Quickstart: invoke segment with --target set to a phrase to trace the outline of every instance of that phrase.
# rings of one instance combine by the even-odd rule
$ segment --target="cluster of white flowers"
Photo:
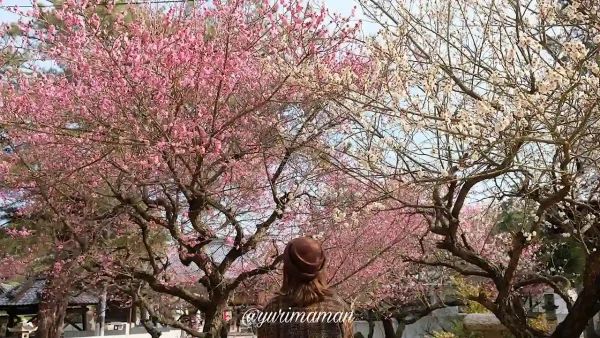
[[[320,240],[324,238],[325,234],[325,233],[321,231],[321,232],[318,233],[313,235],[312,237],[315,239]]]
[[[554,81],[556,82],[558,86],[565,86],[568,82],[568,78],[563,74],[564,70],[562,67],[557,67],[555,70],[550,72],[549,75],[550,80]]]
[[[518,43],[518,45],[522,48],[533,48],[538,50],[541,49],[541,45],[533,38],[529,36],[524,36],[522,37],[521,37]]]
[[[551,267],[548,269],[552,272],[556,272],[560,274],[564,273],[564,268],[561,266],[556,267],[558,268],[552,267]]]
[[[496,71],[495,71],[491,73],[489,80],[492,84],[498,85],[502,85],[503,83],[502,75],[500,72]]]
[[[539,6],[538,19],[542,19],[547,23],[545,24],[550,24],[550,25],[554,23],[556,19],[556,12],[555,1],[549,0],[539,0],[538,5]]]
[[[574,21],[583,21],[585,18],[584,14],[580,11],[579,10],[580,4],[577,0],[573,0],[570,4],[563,9],[563,13],[569,20]]]
[[[442,87],[442,91],[445,95],[449,95],[452,92],[453,88],[453,82],[448,81],[444,83]]]
[[[383,154],[380,149],[378,149],[374,147],[371,147],[367,152],[367,157],[370,164],[376,164],[380,162],[382,160]]]
[[[596,216],[592,214],[587,214],[582,221],[583,226],[580,231],[581,234],[584,234],[595,224]]]
[[[476,102],[476,108],[478,112],[479,113],[483,115],[488,115],[492,110],[490,104],[482,100],[480,100]]]
[[[384,210],[386,208],[385,205],[379,202],[376,202],[372,204],[372,209],[375,210]]]
[[[523,232],[523,235],[528,242],[532,240],[533,238],[537,236],[537,232],[535,231],[531,231],[533,232]]]
[[[383,139],[383,143],[388,146],[393,146],[395,142],[394,143],[394,139],[390,136],[385,136]]]
[[[345,219],[346,215],[344,212],[337,208],[333,210],[332,218],[336,223],[340,222]]]
[[[566,42],[563,46],[564,52],[570,57],[573,59],[578,61],[581,60],[587,55],[588,51],[586,47],[581,41],[577,40],[572,40],[568,42]]]
[[[588,66],[592,73],[597,76],[600,76],[600,67],[595,59],[588,61]]]
[[[555,90],[558,86],[558,84],[556,81],[552,81],[552,80],[547,78],[538,83],[538,91],[542,94],[546,94],[550,92]]]

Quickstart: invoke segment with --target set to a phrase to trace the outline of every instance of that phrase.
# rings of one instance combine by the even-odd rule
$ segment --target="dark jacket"
[[[264,322],[258,329],[258,338],[353,338],[353,323],[347,320],[343,321],[333,319],[331,320],[309,320],[307,316],[311,312],[332,313],[330,314],[340,313],[349,314],[350,310],[344,301],[334,296],[328,298],[324,301],[307,307],[293,307],[289,301],[283,296],[278,296],[271,300],[263,309],[263,315],[270,313],[289,312],[296,312],[296,316],[304,314],[305,322],[295,319],[293,314],[287,316],[292,320],[273,320],[270,322]],[[311,318],[315,319],[318,314],[313,314]]]

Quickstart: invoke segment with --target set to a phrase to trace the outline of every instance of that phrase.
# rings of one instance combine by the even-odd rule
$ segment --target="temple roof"
[[[17,286],[12,287],[4,292],[0,292],[0,310],[4,310],[8,308],[33,305],[39,304],[41,298],[41,294],[46,282],[45,278],[34,278],[24,282]],[[99,303],[99,297],[87,292],[74,293],[69,302],[69,306],[84,305],[91,305]]]
[[[13,288],[13,286],[8,284],[0,283],[0,295],[1,295],[7,292]]]

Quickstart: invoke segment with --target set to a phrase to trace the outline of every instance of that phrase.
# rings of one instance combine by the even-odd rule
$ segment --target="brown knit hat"
[[[326,260],[325,254],[319,242],[309,237],[299,237],[289,242],[284,252],[283,259],[285,271],[292,277],[304,281],[311,281],[317,278],[324,271]]]

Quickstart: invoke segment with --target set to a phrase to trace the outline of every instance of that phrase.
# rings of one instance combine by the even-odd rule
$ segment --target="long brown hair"
[[[320,272],[316,278],[310,281],[304,281],[293,277],[293,275],[286,271],[286,267],[284,265],[283,274],[283,280],[281,289],[279,294],[287,299],[293,306],[304,307],[324,301],[328,297],[332,296],[332,293],[329,289],[326,276],[324,271]]]

